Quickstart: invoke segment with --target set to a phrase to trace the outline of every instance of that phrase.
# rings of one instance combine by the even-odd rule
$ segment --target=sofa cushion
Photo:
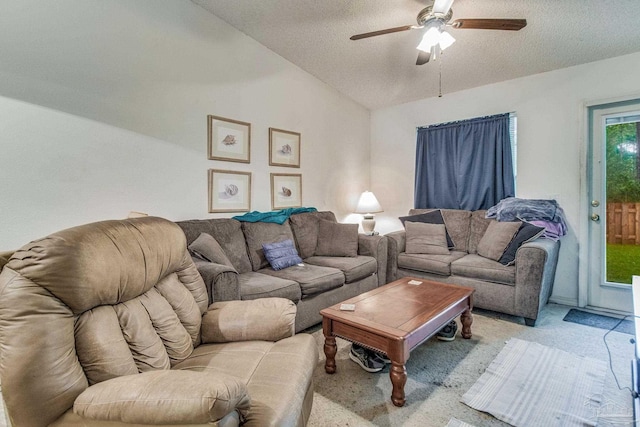
[[[195,349],[191,357],[176,367],[178,369],[187,369],[199,371],[228,374],[238,378],[246,384],[251,401],[251,408],[245,420],[247,425],[256,426],[268,425],[275,426],[303,425],[295,408],[302,408],[307,392],[313,383],[313,374],[318,361],[318,347],[313,337],[308,334],[299,334],[276,342],[262,341],[248,341],[202,345]]]
[[[177,223],[182,229],[187,239],[187,245],[191,244],[202,233],[207,233],[214,237],[220,245],[236,270],[240,273],[251,271],[252,268],[246,248],[245,237],[242,231],[240,222],[233,219],[220,218],[218,219],[194,220],[181,221]]]
[[[505,222],[491,221],[483,236],[477,246],[477,255],[497,261],[501,258],[507,247],[520,228],[521,222]]]
[[[284,279],[263,274],[256,272],[248,272],[238,276],[238,280],[240,285],[241,300],[250,300],[268,297],[279,297],[286,298],[296,303],[302,298],[299,284],[292,280]]]
[[[266,258],[269,263],[274,270],[280,270],[303,262],[302,261],[295,248],[292,240],[288,239],[283,241],[269,244],[263,244],[263,251]]]
[[[481,280],[509,285],[515,285],[515,266],[505,266],[496,261],[491,260],[475,254],[470,254],[451,263],[451,274]]]
[[[253,271],[257,271],[269,265],[263,250],[263,244],[268,244],[281,241],[294,239],[292,231],[288,221],[283,224],[260,222],[251,223],[249,222],[242,222],[242,228],[246,241],[247,248]]]
[[[471,211],[450,209],[440,209],[445,225],[454,245],[454,250],[466,252],[468,248],[469,232],[469,227],[471,216]],[[434,210],[432,209],[411,209],[408,215],[413,215],[431,212]]]
[[[323,211],[321,212],[311,212],[292,215],[289,219],[290,224],[293,232],[300,256],[304,259],[313,256],[315,252],[317,244],[319,223],[320,219],[337,222],[336,218],[333,212],[329,211]]]
[[[216,239],[208,233],[201,233],[188,247],[190,253],[197,258],[214,263],[233,267],[233,265]]]
[[[450,264],[454,261],[467,255],[466,252],[456,251],[450,251],[448,255],[418,254],[414,254],[400,253],[398,256],[398,268],[402,268],[447,276],[451,274]]]
[[[523,222],[518,231],[505,250],[501,257],[498,261],[504,265],[512,265],[515,261],[516,252],[520,246],[541,236],[545,231],[545,227],[539,227],[533,224]]]
[[[259,270],[259,273],[284,279],[292,280],[298,283],[300,287],[302,298],[317,294],[342,286],[345,282],[344,274],[338,269],[304,263],[304,266],[295,266],[282,270],[276,271],[270,268]]]
[[[248,394],[246,385],[236,377],[215,372],[198,372],[183,370],[176,371],[155,371],[115,378],[88,388],[76,398],[73,407],[75,413],[89,420],[110,421],[123,423],[166,424],[202,424],[219,420],[232,411],[239,410],[245,416],[251,407],[251,400]],[[158,410],[162,406],[171,410]]]
[[[490,223],[496,221],[495,219],[485,218],[486,210],[479,210],[471,213],[469,234],[468,247],[467,252],[471,254],[477,254],[477,246],[480,241],[484,235]]]
[[[444,220],[440,210],[434,210],[427,213],[408,216],[400,217],[399,218],[404,227],[406,221],[415,222],[419,222],[433,224],[445,224]],[[447,230],[445,225],[445,230],[448,248],[453,248],[454,246],[453,242]]]
[[[405,221],[406,237],[406,247],[405,252],[409,254],[432,254],[447,255],[449,252],[446,236],[445,226],[442,224],[435,224]]]
[[[318,234],[318,238],[315,255],[319,256],[356,257],[358,253],[358,224],[346,224],[323,220],[319,220]]]
[[[351,283],[357,281],[376,273],[377,269],[377,262],[375,258],[367,256],[347,257],[333,257],[315,256],[313,257],[307,258],[303,261],[309,264],[335,268],[341,270],[345,277],[345,283]]]

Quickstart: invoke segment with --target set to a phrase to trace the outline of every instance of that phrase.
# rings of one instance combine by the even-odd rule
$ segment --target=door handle
[[[599,221],[600,217],[598,214],[594,213],[591,216],[591,220],[596,222]]]

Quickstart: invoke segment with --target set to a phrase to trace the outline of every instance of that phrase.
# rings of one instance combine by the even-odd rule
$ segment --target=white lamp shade
[[[382,212],[383,210],[377,199],[373,193],[369,191],[366,191],[361,194],[355,212],[357,213],[368,214],[373,213]]]

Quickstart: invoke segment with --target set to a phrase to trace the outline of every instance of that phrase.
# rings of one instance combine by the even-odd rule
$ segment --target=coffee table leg
[[[336,340],[334,336],[325,336],[324,351],[326,357],[325,368],[325,373],[332,374],[336,372],[336,368],[335,357],[337,350]]]
[[[390,377],[392,385],[392,393],[391,397],[392,403],[396,406],[400,407],[404,406],[405,402],[405,398],[404,387],[407,379],[407,375],[405,365],[402,365],[396,362],[392,361],[390,372]]]
[[[468,339],[472,337],[471,329],[472,321],[473,323],[473,318],[470,310],[468,309],[461,314],[462,331],[461,333],[463,338]]]

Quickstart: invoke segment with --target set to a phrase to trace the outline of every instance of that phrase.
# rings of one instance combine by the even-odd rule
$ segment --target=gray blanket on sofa
[[[495,218],[499,221],[514,221],[518,220],[527,221],[536,220],[549,221],[560,224],[566,234],[567,227],[565,215],[563,210],[559,205],[556,200],[534,199],[521,199],[513,197],[503,199],[496,205],[488,209],[486,213],[486,218]]]

